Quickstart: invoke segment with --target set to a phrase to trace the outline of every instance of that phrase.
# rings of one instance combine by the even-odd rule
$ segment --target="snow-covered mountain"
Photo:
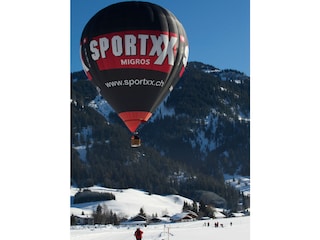
[[[196,190],[210,191],[226,198],[224,202],[231,207],[236,208],[239,196],[230,188],[224,186],[223,176],[227,174],[231,175],[250,176],[250,78],[235,70],[221,70],[209,65],[197,62],[190,62],[187,67],[185,73],[174,89],[161,105],[156,110],[150,120],[138,129],[142,142],[142,147],[133,151],[129,146],[130,133],[119,118],[105,100],[101,97],[96,89],[86,78],[83,72],[71,73],[72,87],[71,106],[72,122],[71,135],[72,149],[71,164],[71,184],[81,187],[96,185],[118,188],[140,188],[152,193],[165,194],[178,194],[193,198]]]
[[[150,120],[142,127],[140,132],[142,137],[144,137],[146,144],[154,146],[161,152],[168,157],[172,157],[177,154],[178,148],[171,149],[171,144],[167,141],[168,137],[173,138],[176,146],[178,140],[182,146],[181,153],[189,153],[185,155],[179,154],[188,161],[206,161],[214,155],[219,164],[223,169],[224,173],[232,174],[249,175],[249,164],[250,94],[250,78],[241,72],[234,70],[221,70],[210,65],[197,62],[189,63],[184,75],[177,85],[174,90],[160,105],[154,113]],[[105,118],[108,122],[112,121],[110,114],[114,113],[109,104],[98,94],[92,93],[92,97],[88,93],[80,98],[92,98],[86,105],[95,110]],[[73,74],[73,83],[77,82],[79,78],[79,74]],[[154,134],[157,129],[164,129],[160,133]],[[80,101],[73,98],[74,103]],[[224,159],[228,159],[228,165]],[[191,151],[185,151],[191,149]]]

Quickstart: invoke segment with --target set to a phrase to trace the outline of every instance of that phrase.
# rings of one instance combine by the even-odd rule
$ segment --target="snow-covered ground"
[[[197,240],[195,239],[204,240],[230,240],[234,239],[239,240],[250,240],[250,217],[238,217],[236,218],[215,219],[178,223],[174,223],[163,225],[164,224],[153,225],[149,225],[146,227],[141,227],[141,229],[144,233],[143,236],[143,240]],[[135,240],[133,234],[136,228],[135,226],[127,227],[116,227],[107,225],[100,228],[92,226],[88,227],[72,227],[70,232],[71,240],[119,240],[128,239]],[[214,225],[215,222],[219,222],[219,224],[223,224],[223,227],[220,226],[216,228]]]
[[[142,191],[135,189],[113,189],[94,186],[90,188],[90,191],[107,192],[115,194],[116,200],[77,204],[71,204],[70,214],[77,215],[85,214],[89,216],[95,210],[99,204],[120,215],[128,217],[133,217],[139,213],[140,208],[143,208],[147,215],[157,214],[159,217],[164,214],[173,215],[182,211],[183,202],[192,203],[192,200],[178,195],[173,195],[163,196]],[[146,227],[140,227],[144,231],[143,240],[175,240],[198,239],[205,240],[210,239],[221,240],[225,239],[250,240],[250,217],[236,217],[234,218],[226,218],[212,219],[197,221],[174,223],[151,224]],[[86,226],[71,226],[70,233],[71,239],[76,240],[104,240],[109,239],[111,240],[134,239],[133,233],[136,229],[136,225],[123,225],[117,226],[107,225],[97,226],[90,225]],[[70,193],[71,198],[78,192],[79,188],[71,188]],[[215,222],[219,222],[219,227],[215,227]]]
[[[165,215],[163,214],[173,215],[181,212],[184,202],[190,203],[191,205],[193,201],[187,198],[177,195],[173,195],[163,196],[155,194],[150,194],[147,192],[135,189],[114,189],[101,187],[97,186],[94,186],[87,189],[97,192],[107,192],[111,193],[115,196],[116,200],[105,201],[101,202],[95,202],[76,204],[71,204],[71,214],[80,215],[82,211],[86,214],[90,214],[96,209],[99,204],[108,208],[108,210],[111,210],[118,215],[129,218],[134,216],[138,214],[142,207],[144,211],[147,215],[157,214],[159,216]],[[70,196],[72,197],[78,192],[79,188],[71,188]]]

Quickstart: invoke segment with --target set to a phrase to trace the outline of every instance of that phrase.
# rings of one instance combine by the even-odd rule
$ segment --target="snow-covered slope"
[[[175,223],[163,225],[162,224],[152,225],[140,228],[144,232],[142,240],[192,240],[196,239],[205,240],[229,240],[233,239],[240,240],[250,240],[250,217],[239,217],[237,218],[230,218],[215,220],[216,219],[198,221]],[[70,240],[104,240],[108,239],[113,240],[134,239],[133,234],[136,228],[135,226],[123,226],[117,227],[109,225],[100,228],[96,228],[93,226],[83,227],[79,226],[71,228]],[[219,227],[214,227],[214,223],[219,222]]]
[[[143,240],[179,240],[194,239],[209,240],[214,239],[219,240],[225,239],[250,240],[250,217],[237,217],[235,218],[224,218],[174,223],[159,224],[144,226],[140,226],[143,232]],[[97,208],[98,204],[106,207],[119,215],[133,217],[139,213],[140,208],[143,208],[146,214],[149,215],[157,213],[159,216],[165,214],[172,215],[182,211],[182,207],[184,202],[191,204],[193,201],[187,198],[177,195],[171,195],[163,196],[154,194],[150,194],[141,190],[133,189],[114,189],[94,186],[89,188],[90,191],[111,193],[115,196],[116,200],[78,204],[71,204],[71,214],[78,215],[82,214],[89,215]],[[130,239],[134,239],[133,234],[137,226],[133,225],[119,225],[121,226],[105,225],[98,226],[90,225],[83,226],[71,226],[70,233],[71,240],[101,240],[110,239],[115,240]],[[72,187],[70,191],[71,200],[80,189]],[[215,227],[215,223],[218,223],[219,227]]]
[[[224,176],[226,184],[228,184],[232,186],[238,190],[246,196],[250,196],[250,177],[248,176],[231,175],[225,174]]]
[[[132,217],[138,214],[142,207],[144,211],[147,215],[157,214],[159,216],[166,214],[172,215],[176,213],[181,213],[184,202],[186,202],[191,205],[193,201],[187,198],[177,195],[171,195],[163,196],[155,194],[150,194],[146,192],[140,190],[132,189],[123,189],[121,190],[94,186],[87,189],[91,191],[112,193],[115,196],[116,200],[112,200],[100,202],[95,202],[76,204],[71,204],[71,214],[78,215],[82,213],[90,215],[92,211],[96,209],[99,204],[105,206],[110,210],[120,216],[127,217]],[[80,190],[72,187],[70,192],[71,198]]]

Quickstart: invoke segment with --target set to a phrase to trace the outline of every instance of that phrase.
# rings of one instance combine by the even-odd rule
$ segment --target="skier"
[[[140,228],[137,228],[134,234],[136,238],[136,240],[141,240],[142,238],[143,231],[140,230]]]

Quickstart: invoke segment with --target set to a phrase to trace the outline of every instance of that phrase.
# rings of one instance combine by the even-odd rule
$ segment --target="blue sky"
[[[221,69],[236,69],[250,76],[250,0],[202,0],[196,1],[174,0],[150,0],[150,2],[157,4],[173,12],[183,25],[186,31],[188,37],[190,50],[189,61],[198,61],[215,66]],[[94,14],[103,8],[110,5],[122,1],[110,0],[71,0],[71,72],[82,70],[79,54],[79,44],[82,31],[85,25]]]

